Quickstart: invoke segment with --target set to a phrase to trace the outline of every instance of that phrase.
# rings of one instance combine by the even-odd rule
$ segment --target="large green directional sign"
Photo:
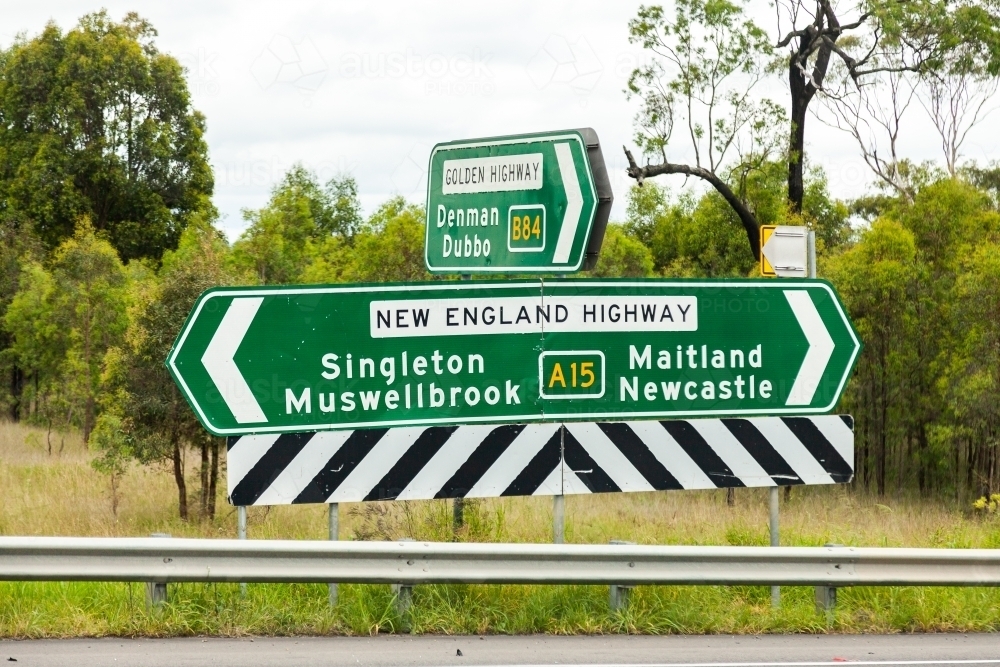
[[[345,286],[211,289],[201,296],[167,359],[168,368],[205,427],[216,435],[435,424],[824,413],[835,407],[861,346],[831,285],[817,280],[649,281],[530,280]]]
[[[590,129],[442,143],[432,150],[429,164],[425,256],[429,271],[468,273],[510,272],[570,272],[593,266],[598,254],[612,202],[612,194],[596,133]]]

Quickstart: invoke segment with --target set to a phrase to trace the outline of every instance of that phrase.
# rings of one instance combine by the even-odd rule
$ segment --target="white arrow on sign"
[[[570,145],[566,143],[556,143],[554,147],[561,177],[564,185],[567,199],[567,206],[553,256],[553,263],[561,264],[569,261],[573,243],[583,207],[583,198]]]
[[[785,290],[784,294],[807,340],[809,347],[791,390],[785,405],[810,405],[834,350],[835,345],[808,292],[804,290]]]
[[[237,422],[241,424],[267,422],[267,419],[233,358],[263,301],[263,296],[250,298],[234,298],[206,349],[201,360],[208,373]]]
[[[805,277],[807,269],[807,228],[803,226],[778,226],[761,248],[761,252],[774,269],[775,274],[781,277]]]

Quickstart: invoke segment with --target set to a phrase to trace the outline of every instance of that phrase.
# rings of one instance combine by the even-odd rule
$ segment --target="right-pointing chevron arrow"
[[[786,405],[793,406],[803,406],[810,405],[835,348],[835,344],[814,303],[808,292],[804,290],[784,290],[784,294],[809,344],[807,352],[791,389]]]
[[[267,419],[233,358],[248,330],[263,300],[263,297],[234,298],[200,360],[238,423],[242,424],[267,422]]]
[[[566,209],[554,252],[553,262],[557,264],[564,264],[569,261],[573,243],[579,226],[583,203],[583,198],[570,145],[566,143],[557,143],[554,147],[560,172],[566,195],[567,201]]]

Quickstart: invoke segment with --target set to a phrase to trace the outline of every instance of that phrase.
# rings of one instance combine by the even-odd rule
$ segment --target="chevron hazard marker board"
[[[216,436],[344,429],[473,424],[823,414],[834,409],[862,346],[831,284],[818,280],[535,280],[330,286],[214,288],[201,295],[167,359],[167,367],[203,425]]]
[[[548,424],[521,424],[374,429],[229,437],[228,496],[233,505],[264,505],[531,495],[545,495],[847,483],[852,479],[854,466],[853,419],[849,416],[835,416]]]

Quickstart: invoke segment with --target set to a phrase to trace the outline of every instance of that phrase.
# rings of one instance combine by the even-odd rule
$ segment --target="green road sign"
[[[592,267],[598,256],[613,198],[596,133],[590,129],[565,131],[444,143],[434,147],[429,161],[425,261],[430,271],[449,273],[529,272],[571,272]]]
[[[201,296],[167,359],[167,367],[206,428],[217,435],[440,424],[826,413],[834,408],[862,346],[830,284],[818,280],[642,281],[527,280],[379,285],[212,289]]]

